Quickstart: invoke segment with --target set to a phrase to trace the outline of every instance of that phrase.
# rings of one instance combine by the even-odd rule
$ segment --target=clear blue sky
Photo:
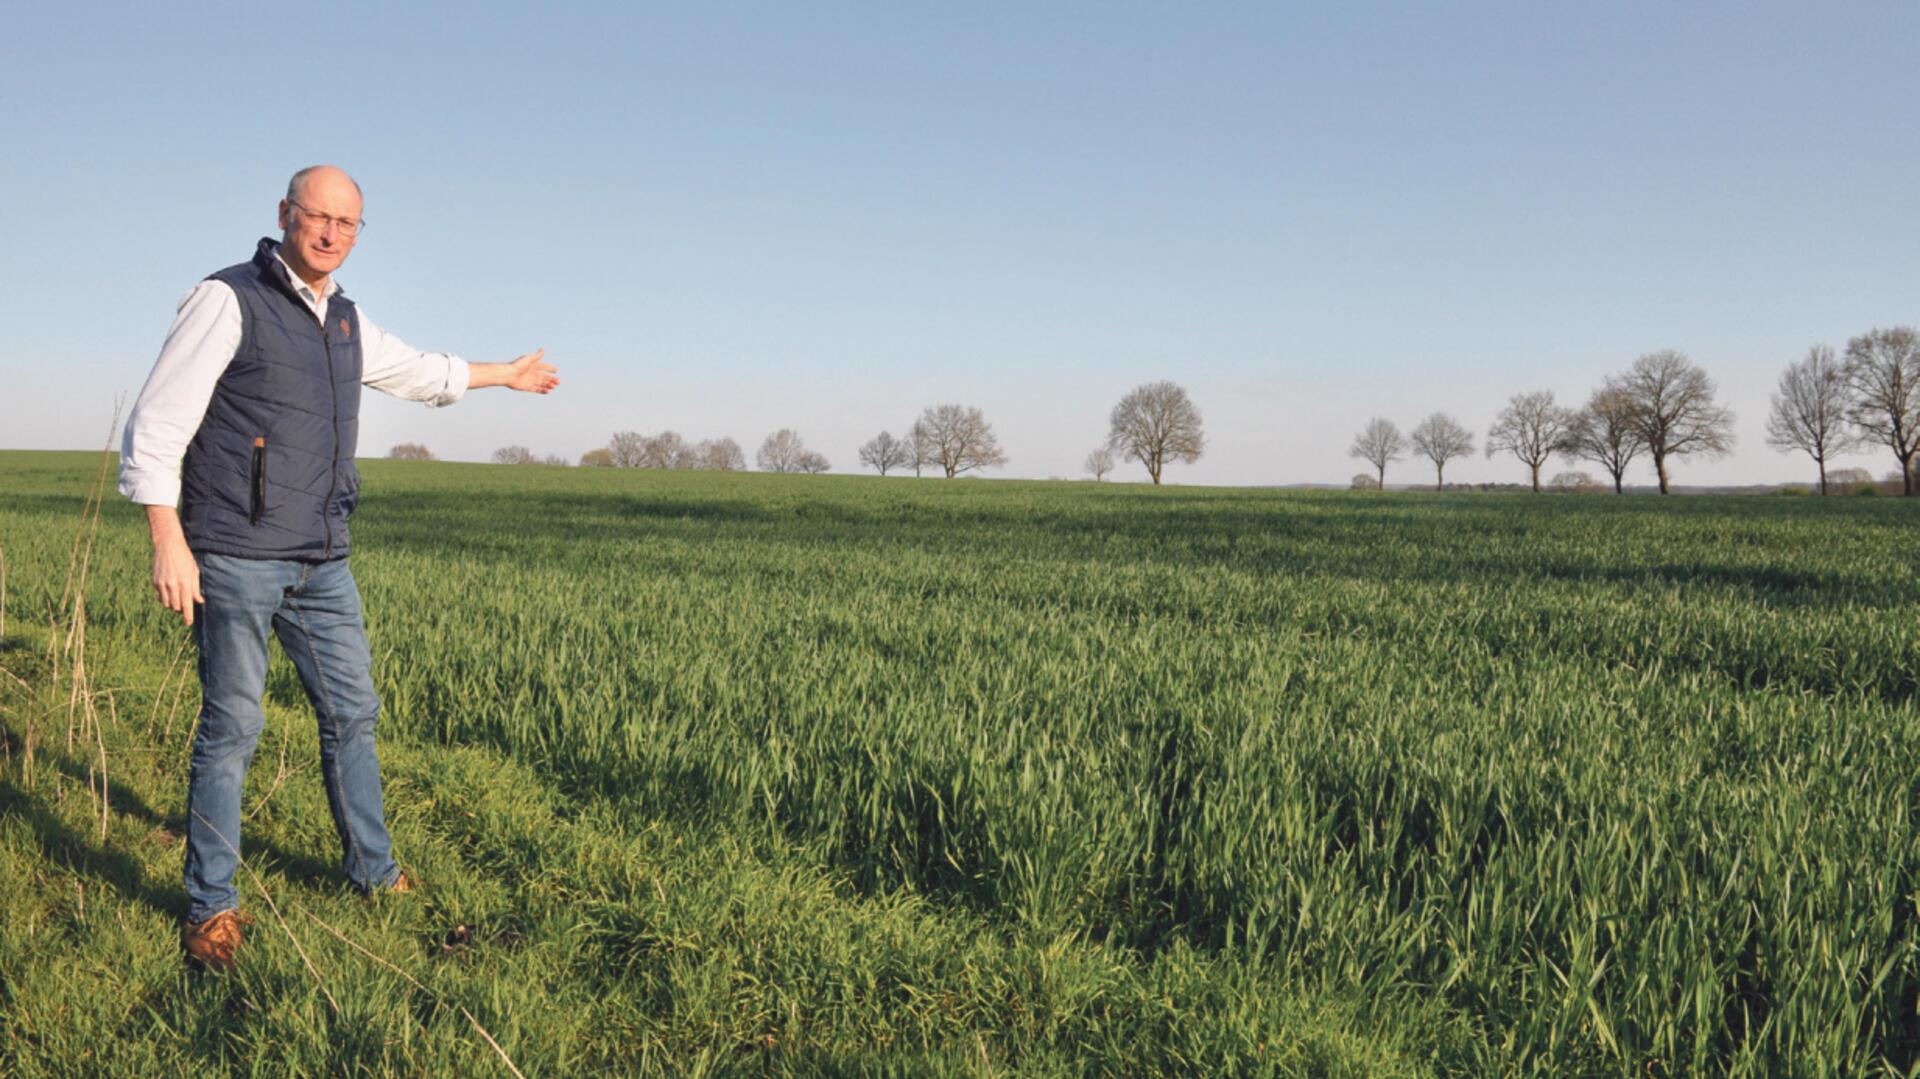
[[[683,5],[664,11],[335,4],[303,16],[273,6],[22,6],[0,48],[3,316],[11,352],[0,400],[0,447],[99,447],[117,394],[138,392],[178,299],[202,275],[247,256],[295,167],[336,162],[365,185],[369,228],[339,279],[379,322],[416,345],[496,360],[545,345],[566,383],[547,400],[489,390],[441,412],[369,396],[362,454],[420,440],[447,458],[481,459],[508,442],[575,457],[620,428],[735,438],[748,450],[785,425],[851,472],[859,442],[942,401],[982,406],[1011,457],[1005,476],[1075,476],[1119,395],[1150,378],[1183,382],[1206,414],[1210,452],[1169,478],[1198,483],[1343,482],[1360,468],[1344,451],[1372,414],[1410,424],[1441,408],[1480,433],[1512,392],[1548,388],[1570,404],[1646,350],[1680,348],[1709,371],[1740,418],[1734,457],[1679,466],[1680,483],[1757,482],[1810,477],[1811,463],[1764,446],[1764,410],[1779,371],[1811,345],[1920,319],[1920,97],[1913,76],[1920,6],[1900,4],[1181,5]],[[1449,467],[1450,480],[1522,479],[1516,461],[1478,458]],[[1888,453],[1842,462],[1890,469]],[[1389,482],[1428,474],[1402,463]]]

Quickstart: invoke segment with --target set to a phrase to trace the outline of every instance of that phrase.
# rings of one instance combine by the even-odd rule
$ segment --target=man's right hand
[[[186,542],[176,509],[171,506],[148,505],[147,509],[154,550],[153,582],[157,596],[162,605],[181,614],[189,627],[193,624],[195,605],[205,603],[201,593],[198,566]]]

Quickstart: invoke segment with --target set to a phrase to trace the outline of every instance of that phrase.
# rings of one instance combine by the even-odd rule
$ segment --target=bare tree
[[[1387,465],[1394,460],[1398,460],[1407,448],[1405,440],[1395,424],[1383,417],[1374,417],[1356,437],[1349,451],[1349,457],[1362,459],[1373,465],[1377,473],[1377,486],[1384,491],[1384,478]]]
[[[807,474],[816,474],[823,473],[829,470],[831,466],[829,460],[820,453],[811,449],[800,452],[796,464],[796,469]]]
[[[644,467],[647,439],[640,432],[628,430],[614,433],[606,447],[614,467],[627,468],[635,468]]]
[[[1371,491],[1380,490],[1380,482],[1374,475],[1367,473],[1354,474],[1351,480],[1350,489],[1358,491]]]
[[[1802,360],[1792,364],[1782,373],[1777,391],[1773,394],[1767,425],[1767,442],[1781,452],[1804,451],[1817,463],[1821,495],[1829,494],[1828,458],[1851,450],[1859,441],[1856,432],[1845,422],[1849,396],[1842,366],[1829,345],[1814,345]]]
[[[881,476],[885,476],[889,470],[906,467],[912,463],[912,451],[908,441],[896,438],[889,432],[883,431],[858,449],[859,461],[866,466],[875,468]]]
[[[1608,381],[1609,386],[1622,392],[1630,403],[1629,422],[1654,462],[1661,494],[1670,494],[1669,460],[1692,455],[1725,456],[1732,448],[1734,415],[1715,401],[1716,389],[1712,380],[1680,351],[1665,350],[1642,355],[1626,373]]]
[[[761,470],[779,473],[798,471],[801,456],[806,450],[799,435],[793,429],[783,428],[769,435],[764,441],[757,454],[756,460]]]
[[[688,447],[684,439],[676,432],[669,430],[643,439],[639,468],[666,469],[681,467]]]
[[[1000,447],[990,425],[977,407],[947,404],[928,407],[914,424],[912,437],[919,448],[919,459],[926,463],[939,465],[950,479],[965,471],[1004,465],[1007,459]]]
[[[1436,465],[1436,491],[1443,489],[1444,466],[1451,459],[1468,456],[1474,452],[1472,432],[1462,426],[1446,413],[1437,412],[1430,415],[1412,430],[1409,437],[1413,448],[1430,459]]]
[[[1174,461],[1191,463],[1199,459],[1204,450],[1204,438],[1200,413],[1183,388],[1173,382],[1163,380],[1141,385],[1124,396],[1111,412],[1107,445],[1125,458],[1136,460],[1146,467],[1155,485],[1161,485],[1164,467]]]
[[[555,454],[543,455],[528,463],[557,467],[571,467],[573,463],[565,457]]]
[[[1084,462],[1084,469],[1096,482],[1103,481],[1105,476],[1115,468],[1117,461],[1112,450],[1103,446],[1090,452]]]
[[[1529,467],[1533,492],[1541,491],[1540,473],[1543,466],[1553,453],[1565,451],[1574,416],[1571,411],[1556,405],[1551,391],[1515,394],[1488,432],[1485,453],[1489,459],[1499,452],[1510,452]]]
[[[703,440],[692,448],[689,454],[691,461],[690,467],[703,470],[727,472],[745,470],[746,462],[743,450],[730,436],[714,440]]]
[[[1601,464],[1611,476],[1616,494],[1623,493],[1624,475],[1632,460],[1645,448],[1632,421],[1633,404],[1624,393],[1611,385],[1605,385],[1594,393],[1585,407],[1575,414],[1567,437],[1568,452],[1574,456]]]
[[[1865,439],[1888,446],[1897,458],[1903,493],[1911,497],[1917,492],[1914,474],[1916,451],[1920,451],[1920,336],[1912,327],[1897,327],[1885,330],[1876,329],[1848,341],[1844,377],[1852,398],[1849,416]]]
[[[510,445],[496,450],[492,455],[492,462],[498,464],[510,464],[515,465],[535,463],[535,457],[530,449],[522,445]]]
[[[598,467],[609,468],[614,467],[613,456],[608,448],[603,447],[590,450],[583,454],[579,463],[581,467]]]
[[[429,448],[422,444],[408,442],[394,445],[389,452],[389,459],[406,460],[417,460],[430,461],[436,459]]]

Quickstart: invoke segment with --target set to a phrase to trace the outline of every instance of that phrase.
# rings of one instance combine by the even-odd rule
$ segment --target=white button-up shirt
[[[180,496],[182,459],[210,404],[216,384],[238,349],[244,331],[238,297],[227,283],[208,279],[195,286],[181,301],[156,363],[125,425],[118,490],[136,503],[175,506]],[[469,386],[468,362],[450,354],[421,352],[376,326],[360,308],[358,314],[363,360],[362,384],[392,395],[438,407],[460,400]],[[329,276],[323,294],[318,294],[295,274],[288,273],[297,293],[319,321],[324,321],[327,301],[339,288]]]

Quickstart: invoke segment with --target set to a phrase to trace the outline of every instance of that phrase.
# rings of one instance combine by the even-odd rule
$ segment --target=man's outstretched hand
[[[505,384],[516,390],[544,394],[551,392],[559,383],[555,366],[543,362],[544,348],[522,356],[508,365],[512,375]]]
[[[544,348],[531,353],[524,355],[509,363],[494,364],[474,363],[470,365],[469,385],[472,389],[498,385],[525,392],[548,394],[559,384],[555,366],[543,362]]]

